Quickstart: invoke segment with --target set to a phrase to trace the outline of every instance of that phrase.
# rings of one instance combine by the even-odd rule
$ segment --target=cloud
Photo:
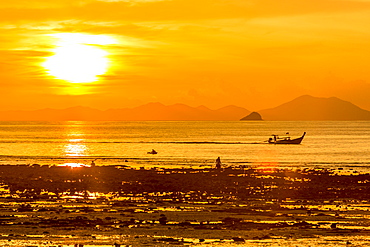
[[[286,0],[200,0],[100,0],[55,0],[17,1],[0,2],[1,17],[0,40],[1,86],[8,90],[13,89],[25,95],[42,89],[52,94],[61,94],[60,88],[69,88],[68,84],[47,77],[40,64],[43,59],[50,56],[55,44],[50,35],[58,33],[108,34],[119,40],[119,44],[100,46],[108,52],[113,65],[108,74],[100,76],[101,80],[89,86],[90,93],[99,99],[98,92],[114,95],[113,99],[127,99],[131,102],[142,102],[153,97],[167,103],[177,103],[175,99],[194,103],[206,98],[208,103],[226,104],[235,103],[255,104],[254,109],[269,107],[274,94],[294,97],[321,84],[326,76],[331,73],[348,81],[358,80],[370,81],[367,68],[368,61],[365,55],[369,52],[368,43],[370,33],[367,28],[370,23],[370,1],[316,0],[308,1]],[[189,95],[185,92],[198,92]]]
[[[183,0],[161,1],[97,1],[89,0],[81,1],[67,0],[61,1],[42,1],[9,1],[9,3],[1,3],[0,8],[4,14],[0,18],[3,21],[20,21],[25,20],[29,21],[67,20],[80,20],[135,22],[166,21],[186,21],[217,19],[242,18],[247,19],[263,17],[302,15],[313,13],[349,12],[362,10],[370,7],[370,3],[362,1],[347,1],[317,0],[307,1],[285,0],[278,1],[268,0],[255,0],[251,1],[239,0],[232,0],[226,1],[216,0]]]

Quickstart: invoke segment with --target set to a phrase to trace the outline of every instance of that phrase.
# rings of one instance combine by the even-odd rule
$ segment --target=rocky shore
[[[15,166],[3,165],[0,169],[0,245],[5,246],[163,246],[167,245],[228,246],[241,243],[251,246],[263,243],[267,246],[314,246],[336,244],[359,246],[368,246],[370,233],[370,195],[369,190],[370,174],[361,174],[356,172],[344,173],[339,170],[315,169],[287,169],[248,167],[244,166],[221,169],[162,169],[158,168],[144,169],[132,169],[128,167],[99,166],[77,168],[54,166],[24,165]]]

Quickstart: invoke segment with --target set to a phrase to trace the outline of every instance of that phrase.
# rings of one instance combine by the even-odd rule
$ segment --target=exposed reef
[[[11,243],[16,246],[28,246],[91,245],[118,246],[123,245],[144,246],[188,245],[220,243],[247,243],[251,246],[267,240],[281,247],[297,239],[308,246],[315,246],[314,241],[336,244],[339,240],[367,246],[370,233],[370,213],[368,209],[370,205],[370,173],[361,174],[354,171],[347,175],[337,170],[319,169],[285,169],[241,166],[222,169],[193,169],[189,168],[173,169],[132,169],[128,167],[101,166],[76,168],[53,166],[1,165],[0,170],[1,189],[0,194],[1,209],[0,214],[0,246]]]

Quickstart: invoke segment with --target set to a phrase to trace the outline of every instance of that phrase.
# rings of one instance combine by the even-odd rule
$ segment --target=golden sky
[[[166,104],[182,103],[192,106],[204,105],[213,109],[229,105],[236,105],[254,111],[277,106],[304,94],[320,97],[339,97],[370,111],[370,0],[156,0],[13,0],[0,2],[0,45],[0,85],[1,89],[0,110],[55,108],[63,108],[80,105],[101,109],[133,107],[151,102],[159,102]]]

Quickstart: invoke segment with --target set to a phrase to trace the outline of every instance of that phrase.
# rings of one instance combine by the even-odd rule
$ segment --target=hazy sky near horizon
[[[132,107],[151,102],[160,102],[164,104],[182,103],[192,106],[204,105],[213,109],[229,105],[237,105],[253,111],[277,106],[304,94],[320,97],[338,97],[370,111],[370,0],[136,0],[36,0],[32,1],[14,0],[0,2],[1,15],[0,83],[1,90],[0,110],[20,109],[63,108],[80,105],[102,109]]]

